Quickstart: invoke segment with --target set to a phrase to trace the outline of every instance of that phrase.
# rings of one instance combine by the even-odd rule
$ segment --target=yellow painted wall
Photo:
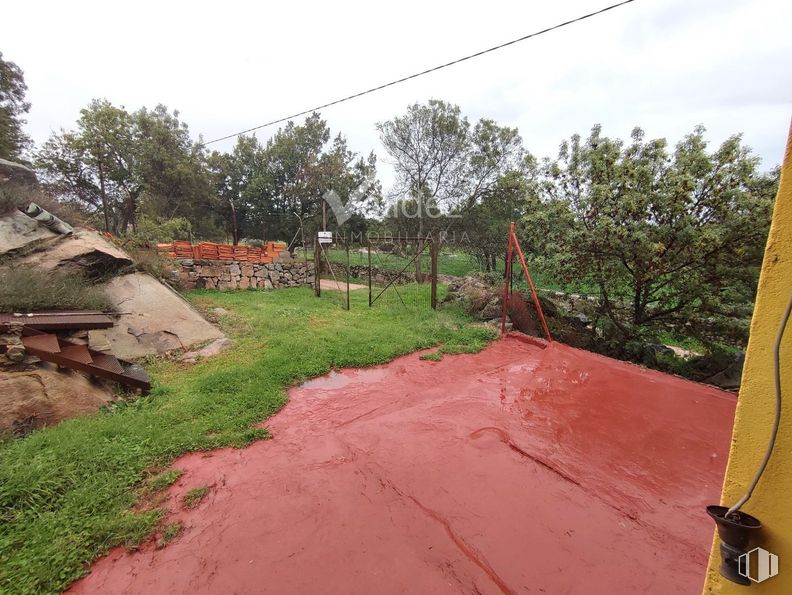
[[[758,468],[767,446],[773,421],[775,404],[773,350],[781,320],[792,291],[792,130],[791,126],[782,171],[781,180],[764,257],[736,412],[730,454],[721,499],[721,505],[731,506],[742,496]],[[721,577],[718,571],[720,560],[717,542],[715,538],[703,594],[792,594],[792,328],[788,327],[781,348],[781,381],[783,406],[780,427],[772,457],[751,498],[742,510],[760,519],[764,527],[759,545],[779,556],[779,574],[775,577],[749,587],[738,585]]]

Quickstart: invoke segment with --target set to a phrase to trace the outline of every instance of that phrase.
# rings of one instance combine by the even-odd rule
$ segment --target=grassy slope
[[[449,351],[479,349],[492,337],[492,331],[471,323],[459,311],[408,311],[395,307],[367,308],[366,293],[354,293],[351,312],[340,310],[338,296],[327,293],[319,300],[307,289],[227,293],[195,292],[190,298],[200,306],[222,306],[233,313],[224,318],[226,329],[238,341],[233,349],[219,357],[188,368],[171,363],[157,363],[151,368],[156,389],[147,397],[88,417],[72,420],[21,439],[0,444],[0,592],[50,592],[60,590],[82,574],[87,563],[119,543],[136,544],[149,535],[160,518],[160,511],[132,514],[146,474],[166,466],[177,456],[189,451],[232,445],[242,446],[267,434],[251,425],[277,411],[285,403],[287,386],[327,372],[332,367],[372,365],[418,349],[444,343]]]

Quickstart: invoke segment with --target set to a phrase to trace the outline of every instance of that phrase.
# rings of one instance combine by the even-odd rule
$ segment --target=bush
[[[176,240],[186,240],[190,238],[191,228],[191,224],[187,219],[180,217],[165,219],[151,216],[144,214],[138,220],[135,233],[133,235],[134,239],[144,242],[154,243],[159,242],[167,243]]]
[[[101,288],[95,286],[83,277],[73,272],[59,271],[46,271],[42,269],[21,267],[0,268],[0,312],[31,312],[54,309],[61,310],[112,310],[112,304]]]
[[[158,252],[153,244],[134,236],[121,237],[113,237],[112,241],[127,253],[133,262],[134,269],[148,274],[172,285],[178,285],[178,270],[171,259],[163,256]]]

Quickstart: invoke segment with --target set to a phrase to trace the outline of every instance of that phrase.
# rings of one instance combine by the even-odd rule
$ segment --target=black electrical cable
[[[318,106],[253,127],[199,144],[199,146],[204,146],[232,138],[299,117],[335,105],[402,83],[486,54],[541,35],[590,18],[631,3],[636,0],[625,0],[601,9],[524,36],[448,62],[395,80]]]
[[[774,348],[774,373],[775,395],[775,413],[774,422],[768,447],[758,470],[745,493],[740,500],[727,511],[724,516],[727,518],[735,514],[750,498],[754,490],[766,468],[773,451],[780,423],[782,398],[781,391],[780,360],[780,350],[781,344],[792,310],[792,296],[791,295],[779,329]]]

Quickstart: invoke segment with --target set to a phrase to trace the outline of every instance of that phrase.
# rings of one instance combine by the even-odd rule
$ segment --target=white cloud
[[[435,3],[408,0],[397,3],[345,2],[252,3],[229,0],[223,3],[101,2],[13,3],[3,8],[5,26],[1,51],[24,69],[33,105],[27,130],[40,143],[54,130],[71,126],[90,99],[103,96],[130,109],[162,103],[178,109],[196,137],[201,132],[207,140],[293,113],[601,8],[607,1],[579,0],[557,3],[491,1]],[[639,0],[622,8],[483,57],[325,111],[323,115],[334,130],[346,134],[354,150],[382,154],[374,123],[401,113],[409,103],[435,97],[458,103],[471,119],[486,116],[519,128],[528,149],[538,155],[554,155],[560,140],[575,132],[586,133],[594,123],[602,123],[607,134],[626,137],[633,125],[641,125],[650,136],[665,136],[673,143],[699,123],[707,125],[713,143],[739,131],[770,168],[781,160],[792,109],[792,38],[786,29],[792,20],[792,4],[778,0],[733,1]],[[386,165],[382,166],[385,185],[393,178]],[[264,129],[257,136],[265,140],[275,129]],[[218,144],[218,149],[230,149],[232,140]]]

